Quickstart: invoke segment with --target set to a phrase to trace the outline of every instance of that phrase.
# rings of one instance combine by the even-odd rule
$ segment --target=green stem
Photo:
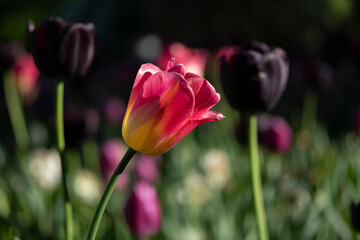
[[[136,152],[136,151],[129,147],[123,158],[120,162],[110,179],[107,185],[100,201],[97,208],[91,223],[89,231],[87,238],[87,240],[95,240],[96,235],[103,215],[109,200],[118,180],[121,174],[129,162]]]
[[[266,219],[266,214],[265,210],[262,190],[261,175],[259,157],[258,143],[257,130],[257,116],[252,114],[249,118],[249,135],[248,133],[249,141],[249,151],[251,163],[252,185],[253,191],[253,195],[255,204],[255,208],[257,220],[258,229],[260,238],[260,240],[269,240]]]
[[[64,89],[64,82],[60,80],[57,82],[56,91],[56,130],[57,148],[60,154],[61,159],[62,177],[62,181],[64,190],[65,200],[65,234],[66,240],[73,240],[73,218],[72,207],[69,195],[66,179],[67,171],[65,153],[65,139],[64,132],[63,111]]]
[[[4,89],[7,106],[9,113],[10,119],[14,133],[17,146],[21,152],[28,150],[29,144],[29,138],[28,134],[25,120],[19,95],[16,83],[15,75],[13,71],[8,71],[4,76]]]

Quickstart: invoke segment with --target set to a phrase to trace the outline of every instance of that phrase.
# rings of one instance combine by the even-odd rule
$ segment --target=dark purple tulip
[[[284,154],[290,149],[292,142],[292,130],[288,123],[282,118],[278,116],[274,117],[264,115],[259,117],[259,136],[260,144],[271,151],[277,153]]]
[[[153,186],[143,181],[140,181],[135,184],[125,206],[124,211],[125,217],[129,227],[133,235],[139,237],[149,237],[157,233],[161,226],[162,218],[161,207],[158,198],[156,190]]]
[[[100,163],[103,175],[103,176],[107,182],[111,177],[120,162],[126,151],[126,146],[119,140],[115,139],[111,139],[104,142],[101,148],[100,153]],[[125,189],[128,185],[129,181],[129,177],[126,168],[122,174],[121,174],[116,186],[119,190]]]
[[[157,181],[159,177],[159,173],[158,164],[159,160],[160,160],[158,156],[156,157],[141,154],[139,158],[137,159],[135,167],[135,174],[138,180],[142,180],[151,183],[153,183]]]
[[[353,203],[355,202],[351,203],[350,209],[351,217],[351,221],[352,225],[355,230],[360,231],[360,203]]]
[[[93,59],[95,50],[95,26],[91,23],[84,24],[80,23],[72,23],[64,21],[62,18],[58,18],[49,17],[42,21],[36,30],[33,21],[29,21],[27,28],[29,45],[36,64],[40,71],[46,75],[52,77],[65,77],[70,78],[84,76],[87,72]]]
[[[252,113],[263,112],[271,109],[277,103],[283,92],[287,82],[289,65],[285,51],[280,48],[275,48],[271,49],[265,44],[257,41],[253,41],[240,48],[235,47],[231,50],[224,51],[224,55],[220,58],[221,66],[221,80],[226,97],[230,104],[237,110]]]

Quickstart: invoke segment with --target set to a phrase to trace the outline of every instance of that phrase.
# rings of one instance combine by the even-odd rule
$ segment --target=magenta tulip
[[[143,181],[141,181],[136,183],[129,197],[125,206],[124,211],[125,217],[129,227],[133,235],[139,237],[148,237],[152,236],[157,233],[161,226],[162,218],[161,207],[158,198],[156,190],[153,186]]]

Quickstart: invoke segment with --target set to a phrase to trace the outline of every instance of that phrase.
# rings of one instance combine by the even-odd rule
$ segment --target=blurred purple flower
[[[103,176],[107,182],[111,177],[121,160],[126,151],[126,147],[120,140],[116,139],[112,139],[104,142],[101,148],[100,155],[100,163],[103,175]],[[124,189],[128,186],[129,182],[129,175],[127,170],[126,168],[122,174],[121,174],[116,186],[116,188],[120,190]]]
[[[162,218],[161,207],[158,198],[156,190],[153,186],[143,181],[140,181],[135,184],[125,206],[124,211],[125,217],[129,227],[133,235],[139,237],[149,237],[155,235],[161,227]]]
[[[288,123],[281,117],[278,116],[274,117],[263,115],[259,119],[259,140],[261,145],[273,152],[281,154],[285,154],[290,148],[292,143],[292,130]]]
[[[286,120],[279,116],[272,116],[263,114],[259,116],[258,125],[258,133],[259,143],[262,147],[266,148],[271,151],[281,154],[285,154],[290,148],[292,144],[292,130]],[[242,120],[236,129],[236,134],[238,141],[242,144],[247,144],[248,128],[247,121]]]
[[[135,174],[138,180],[142,180],[151,183],[153,183],[157,181],[159,177],[159,173],[158,164],[160,159],[159,156],[154,157],[142,154],[140,154],[136,162],[135,169]]]
[[[103,113],[106,121],[110,123],[111,124],[121,124],[123,118],[125,113],[126,107],[126,105],[122,99],[115,97],[111,97],[113,98],[108,99],[105,104],[103,109]]]

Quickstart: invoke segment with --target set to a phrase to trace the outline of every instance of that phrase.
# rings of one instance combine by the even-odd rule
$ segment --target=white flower
[[[30,155],[29,164],[29,171],[31,175],[35,180],[41,187],[46,189],[51,190],[58,186],[61,179],[61,168],[60,155],[56,150],[43,148],[38,148],[33,151]]]
[[[97,176],[97,175],[92,172],[88,170],[78,170],[75,175],[74,182],[74,191],[79,198],[83,201],[89,204],[96,204],[100,198],[102,193],[102,186],[101,182]]]
[[[190,202],[197,205],[202,205],[208,201],[208,200],[211,196],[211,192],[203,176],[197,172],[193,171],[195,172],[192,172],[186,177],[185,184],[184,194],[186,199]]]
[[[228,155],[224,151],[215,149],[213,149],[209,151],[202,157],[201,161],[201,165],[205,173],[208,182],[211,187],[220,188],[224,187],[230,177],[230,167]]]

